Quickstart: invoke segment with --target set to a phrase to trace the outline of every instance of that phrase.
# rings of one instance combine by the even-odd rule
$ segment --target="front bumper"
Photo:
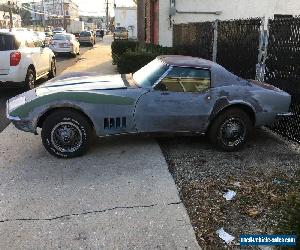
[[[30,132],[36,134],[37,134],[36,128],[33,125],[32,121],[28,119],[24,118],[21,118],[18,116],[11,115],[10,112],[9,104],[10,100],[9,99],[6,103],[6,115],[7,119],[11,121],[16,128],[25,132]]]

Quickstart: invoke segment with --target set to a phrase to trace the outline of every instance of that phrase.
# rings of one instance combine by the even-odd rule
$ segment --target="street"
[[[25,90],[23,89],[14,88],[12,89],[7,89],[1,88],[0,91],[0,132],[2,131],[8,126],[9,122],[6,118],[6,101],[10,98],[15,96],[23,92]],[[78,61],[80,60],[81,56],[74,58],[68,55],[59,55],[56,57],[57,67],[57,75],[60,75],[64,70],[73,65]],[[87,46],[81,46],[81,55],[82,55],[91,48]],[[48,80],[47,78],[43,78],[38,81],[38,85],[42,84]]]

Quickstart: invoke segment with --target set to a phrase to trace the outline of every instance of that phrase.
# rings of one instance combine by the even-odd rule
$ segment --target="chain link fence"
[[[218,63],[235,74],[246,79],[251,79],[255,78],[256,70],[256,66],[258,58],[259,39],[261,27],[261,19],[247,19],[244,20],[219,21],[218,24],[217,61]]]
[[[176,53],[184,55],[199,57],[210,60],[212,60],[213,44],[213,36],[214,32],[213,23],[209,22],[203,22],[201,23],[196,23],[182,24],[174,25],[173,34],[173,46],[176,51]]]
[[[173,32],[173,46],[178,52],[178,54],[188,55],[202,58],[212,60],[214,49],[216,49],[215,54],[217,55],[216,60],[217,62],[232,72],[244,78],[255,78],[257,61],[258,55],[259,39],[261,24],[261,19],[255,19],[238,20],[224,21],[208,22],[196,23],[180,24],[174,25]]]
[[[266,68],[265,81],[289,93],[292,97],[291,113],[293,111],[294,116],[284,118],[284,119],[277,122],[272,125],[271,129],[286,137],[300,143],[300,18],[279,18],[281,19],[269,20],[269,33],[268,52],[266,62]]]

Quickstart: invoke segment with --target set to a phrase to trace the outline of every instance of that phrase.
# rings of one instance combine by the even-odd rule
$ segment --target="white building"
[[[300,15],[300,0],[213,0],[149,0],[149,5],[158,5],[159,13],[155,13],[159,19],[158,23],[159,27],[153,28],[155,33],[156,30],[160,31],[156,35],[158,38],[158,43],[165,46],[172,46],[172,42],[173,24],[194,22],[213,21],[217,19],[221,20],[240,19],[256,17],[260,17],[273,18],[275,14],[288,15]]]
[[[30,5],[29,9],[32,9],[31,13],[32,21],[35,23],[41,22],[45,20],[46,25],[57,26],[63,26],[65,27],[70,24],[70,21],[73,20],[78,21],[79,19],[78,5],[72,0],[45,0],[41,1],[36,1],[28,3]]]
[[[124,27],[128,30],[129,38],[136,38],[137,36],[137,8],[135,7],[117,7],[113,10],[115,10],[115,27]]]

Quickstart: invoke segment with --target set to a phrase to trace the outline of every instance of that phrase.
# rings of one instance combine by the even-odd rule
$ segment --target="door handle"
[[[161,95],[162,95],[166,96],[170,94],[167,92],[162,92]]]

